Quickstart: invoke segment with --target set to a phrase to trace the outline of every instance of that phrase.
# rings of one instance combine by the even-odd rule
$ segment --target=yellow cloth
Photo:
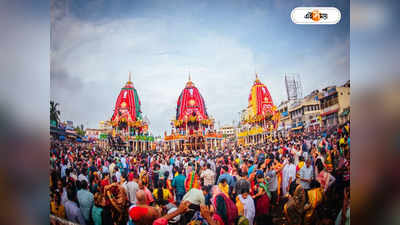
[[[65,211],[65,210],[64,206],[60,204],[58,207],[56,205],[54,201],[51,201],[51,213],[57,216],[58,217],[62,218],[66,218]]]
[[[323,198],[323,193],[321,188],[316,188],[312,189],[307,192],[309,200],[309,204],[312,206],[306,211],[304,219],[304,223],[307,225],[309,224],[313,224],[314,217],[314,213],[317,206],[322,202]]]
[[[321,188],[315,188],[313,189],[312,189],[307,192],[309,200],[309,201],[311,204],[312,208],[316,209],[315,208],[322,202],[323,197],[323,193]]]
[[[300,178],[300,173],[299,173],[301,168],[304,166],[304,161],[300,161],[297,166],[298,166],[298,170],[296,174],[296,178]]]
[[[243,204],[240,200],[238,196],[236,198],[236,204],[238,211],[238,215],[240,216],[244,216],[244,208]]]
[[[223,193],[227,195],[226,196],[230,197],[229,196],[229,185],[227,184],[223,185],[222,183],[219,183],[218,186]]]
[[[328,152],[327,155],[325,162],[328,172],[332,172],[333,169],[332,160],[331,154]]]
[[[170,193],[168,189],[163,189],[163,200],[168,200],[170,197]],[[158,189],[154,189],[153,194],[154,198],[157,199],[158,199]]]

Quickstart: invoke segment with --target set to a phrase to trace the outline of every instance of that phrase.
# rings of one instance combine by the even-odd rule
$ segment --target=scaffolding
[[[302,85],[300,77],[300,75],[295,73],[296,74],[286,74],[285,72],[285,83],[288,101],[293,102],[291,101],[296,101],[302,98]]]

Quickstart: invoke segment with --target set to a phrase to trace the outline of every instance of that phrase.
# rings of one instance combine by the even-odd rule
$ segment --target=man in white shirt
[[[295,165],[298,165],[299,162],[299,158],[302,154],[302,150],[299,149],[299,145],[296,145],[296,147],[295,145],[291,151],[291,154],[293,154],[294,162]]]
[[[163,178],[164,177],[164,173],[167,171],[169,171],[167,166],[164,161],[165,160],[161,160],[160,165],[160,171],[159,169],[160,178]]]
[[[121,179],[121,174],[118,167],[115,167],[115,175],[117,179],[118,184],[119,183]]]
[[[87,173],[85,169],[82,169],[82,170],[78,177],[78,180],[81,181],[85,180],[88,184],[89,182],[89,181],[86,175],[86,173]]]
[[[289,158],[289,163],[285,165],[282,172],[283,172],[282,181],[282,192],[284,196],[288,193],[289,189],[289,186],[291,182],[295,181],[296,177],[296,167],[293,163],[293,158]]]
[[[171,165],[169,161],[167,163],[167,170],[169,173],[168,179],[171,180],[173,179],[173,166]]]
[[[115,162],[114,161],[116,160],[113,160],[111,164],[109,166],[109,172],[111,178],[114,174]]]
[[[311,165],[311,160],[309,159],[306,160],[306,165],[301,168],[299,172],[300,185],[302,186],[305,191],[309,190],[310,188],[310,184],[312,179],[313,173],[313,169]]]

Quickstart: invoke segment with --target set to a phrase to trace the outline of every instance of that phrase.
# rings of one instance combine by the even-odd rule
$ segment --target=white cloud
[[[163,134],[164,130],[170,130],[170,121],[175,115],[176,101],[186,82],[189,70],[192,75],[192,80],[199,89],[205,99],[209,114],[222,124],[226,124],[238,119],[238,112],[246,106],[249,92],[254,79],[254,69],[258,72],[262,81],[267,85],[276,105],[285,98],[283,76],[284,72],[299,72],[308,71],[312,73],[326,67],[317,61],[320,55],[306,56],[295,62],[288,62],[284,56],[277,57],[266,52],[256,57],[253,50],[233,37],[211,29],[196,27],[186,20],[166,21],[162,18],[126,18],[93,22],[83,21],[67,15],[53,20],[53,41],[51,57],[52,63],[51,98],[61,103],[62,117],[90,127],[97,127],[99,121],[110,118],[119,91],[128,78],[128,71],[133,72],[133,81],[142,103],[142,110],[149,118],[151,123],[150,128],[154,134]],[[312,74],[307,75],[307,91],[312,86],[320,87],[321,78],[315,79]],[[322,57],[325,62],[339,58],[344,52],[337,53]]]
[[[237,112],[247,104],[247,98],[254,75],[248,73],[253,70],[253,55],[252,51],[231,38],[222,36],[211,32],[202,37],[190,33],[190,41],[186,38],[172,42],[169,29],[163,27],[163,21],[155,19],[130,19],[106,22],[101,24],[97,24],[80,21],[67,17],[57,22],[55,32],[55,47],[52,52],[52,98],[61,103],[64,119],[70,119],[91,127],[97,126],[97,122],[110,117],[118,94],[122,85],[127,81],[128,71],[132,71],[134,84],[138,91],[142,104],[142,110],[149,118],[151,122],[151,129],[158,134],[169,128],[170,119],[175,115],[176,101],[187,80],[188,72],[192,73],[192,80],[200,90],[206,102],[209,114],[213,116],[223,124],[238,118]]]

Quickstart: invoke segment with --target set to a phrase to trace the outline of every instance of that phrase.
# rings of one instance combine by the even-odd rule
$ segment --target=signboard
[[[74,130],[73,125],[73,121],[66,121],[66,130]]]

